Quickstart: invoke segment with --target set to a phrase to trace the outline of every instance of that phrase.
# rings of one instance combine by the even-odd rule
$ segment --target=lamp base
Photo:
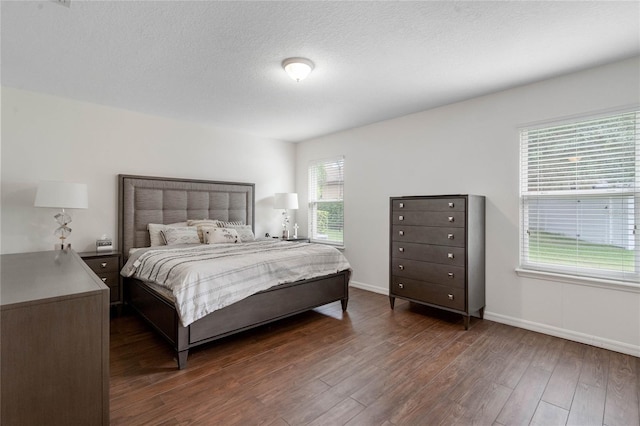
[[[69,242],[68,244],[62,243],[56,243],[54,246],[54,250],[62,251],[66,251],[71,250],[71,245]]]

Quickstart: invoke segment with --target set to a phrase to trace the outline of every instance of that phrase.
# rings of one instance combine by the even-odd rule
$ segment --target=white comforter
[[[333,247],[317,244],[276,241],[256,241],[239,244],[184,245],[152,247],[138,250],[131,255],[120,273],[124,276],[133,277],[165,287],[173,293],[177,309],[184,327],[208,314],[245,298],[251,295],[279,284],[317,277],[350,269],[350,265],[340,251]]]

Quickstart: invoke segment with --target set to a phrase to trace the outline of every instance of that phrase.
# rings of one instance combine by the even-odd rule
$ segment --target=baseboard
[[[383,289],[379,287],[351,280],[349,284],[352,287],[380,294],[387,296],[388,296],[389,292],[387,287]]]
[[[517,327],[537,332],[578,342],[634,356],[640,357],[640,346],[633,345],[626,343],[608,339],[583,333],[556,327],[544,324],[521,319],[485,311],[484,318],[488,320]]]
[[[521,328],[594,346],[638,357],[640,357],[640,346],[633,345],[626,343],[600,337],[561,328],[508,316],[485,311],[484,318],[488,320]],[[388,295],[388,289],[379,287],[364,283],[351,280],[349,285],[356,288],[384,295]]]

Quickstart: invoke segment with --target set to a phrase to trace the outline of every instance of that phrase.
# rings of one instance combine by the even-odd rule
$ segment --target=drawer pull
[[[453,272],[450,272],[447,274],[449,278],[453,279],[455,275]]]
[[[447,234],[447,238],[450,240],[453,240],[454,238],[454,234]]]
[[[404,252],[405,249],[403,247],[399,247],[399,252]]]
[[[404,266],[403,265],[399,265],[399,269],[402,270],[404,270]]]
[[[448,205],[449,208],[454,208],[455,204],[453,202],[449,202]]]
[[[403,236],[404,235],[404,231],[402,230],[400,230],[399,233],[400,236]]]
[[[454,220],[454,217],[448,217],[448,222],[454,222],[455,218]]]
[[[450,300],[454,300],[454,295],[452,294],[448,294],[448,299]]]
[[[403,283],[399,283],[398,286],[401,290],[402,289],[404,288],[404,284]]]
[[[400,202],[399,204],[399,208],[404,208],[404,203]]]
[[[448,259],[454,259],[454,254],[452,253],[448,253],[447,256]]]
[[[107,279],[106,277],[102,277],[101,280],[106,283]]]
[[[402,215],[401,215],[398,217],[399,221],[403,221],[404,220],[404,216]]]
[[[100,264],[101,268],[106,268],[107,264],[108,263],[104,262]]]

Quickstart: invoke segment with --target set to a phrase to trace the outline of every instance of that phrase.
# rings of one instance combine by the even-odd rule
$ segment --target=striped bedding
[[[132,277],[161,286],[170,290],[174,297],[176,307],[182,323],[185,327],[208,314],[245,298],[251,295],[279,284],[322,276],[350,269],[348,261],[336,248],[324,245],[273,240],[274,241],[258,241],[239,244],[181,245],[151,247],[138,250],[131,254],[120,274],[126,277]]]

